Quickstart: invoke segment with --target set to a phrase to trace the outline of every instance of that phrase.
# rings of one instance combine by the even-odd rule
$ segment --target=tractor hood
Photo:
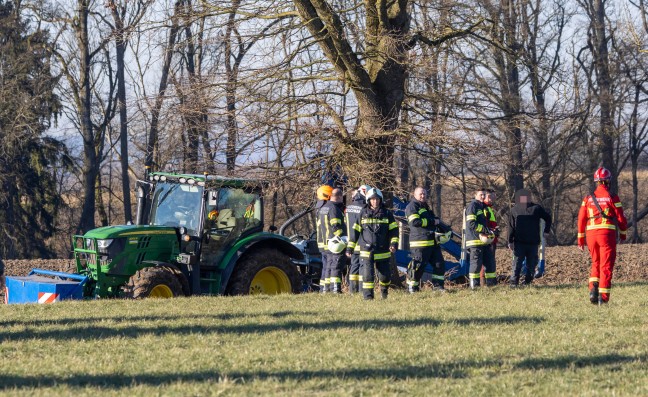
[[[118,225],[114,226],[100,227],[89,231],[83,236],[86,238],[107,239],[111,239],[123,237],[152,236],[150,235],[176,235],[177,232],[176,228],[167,226],[143,225]]]

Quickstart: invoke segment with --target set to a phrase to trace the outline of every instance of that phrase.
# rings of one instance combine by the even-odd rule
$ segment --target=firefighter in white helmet
[[[387,299],[391,277],[390,260],[391,256],[396,250],[399,242],[398,231],[398,225],[391,211],[386,208],[383,202],[383,196],[379,189],[371,188],[366,195],[367,205],[362,209],[359,220],[353,225],[347,249],[347,256],[351,257],[357,244],[360,248],[360,257],[362,281],[362,288],[364,299],[374,299],[374,284],[375,274],[374,265],[377,270],[382,299]]]
[[[356,222],[359,222],[360,218],[360,214],[366,203],[366,194],[371,188],[366,185],[361,185],[354,193],[350,204],[346,206],[345,215],[345,221],[347,228],[347,234],[349,237],[352,233],[351,229]],[[360,292],[361,275],[360,270],[360,248],[357,244],[350,259],[349,280],[349,292],[352,294],[356,292]]]

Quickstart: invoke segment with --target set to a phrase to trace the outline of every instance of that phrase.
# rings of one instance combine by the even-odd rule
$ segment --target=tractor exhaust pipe
[[[142,185],[138,183],[137,186],[137,206],[136,225],[142,225],[144,221],[144,215],[146,203],[146,194]]]
[[[294,215],[281,225],[281,226],[278,231],[279,235],[284,235],[285,230],[293,223],[298,219],[313,210],[314,206],[315,205],[311,204],[305,209],[301,211]]]

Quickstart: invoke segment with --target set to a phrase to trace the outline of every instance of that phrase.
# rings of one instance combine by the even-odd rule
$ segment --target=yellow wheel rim
[[[278,268],[273,266],[270,266],[262,269],[256,274],[251,283],[250,288],[250,294],[266,294],[270,295],[282,293],[291,293],[292,291],[291,284],[289,279],[285,272]]]
[[[173,293],[170,288],[166,285],[165,285],[159,284],[161,285],[156,285],[151,291],[149,295],[149,297],[154,298],[171,298],[174,296]]]

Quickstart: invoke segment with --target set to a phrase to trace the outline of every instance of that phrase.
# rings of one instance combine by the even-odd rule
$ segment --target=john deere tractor
[[[84,297],[170,297],[200,294],[269,294],[299,292],[303,286],[302,275],[307,273],[308,262],[301,251],[287,238],[281,235],[264,231],[263,218],[262,183],[251,180],[202,175],[155,172],[147,175],[146,180],[137,182],[137,216],[135,224],[101,227],[73,237],[74,255],[77,273],[89,276],[84,288]]]

